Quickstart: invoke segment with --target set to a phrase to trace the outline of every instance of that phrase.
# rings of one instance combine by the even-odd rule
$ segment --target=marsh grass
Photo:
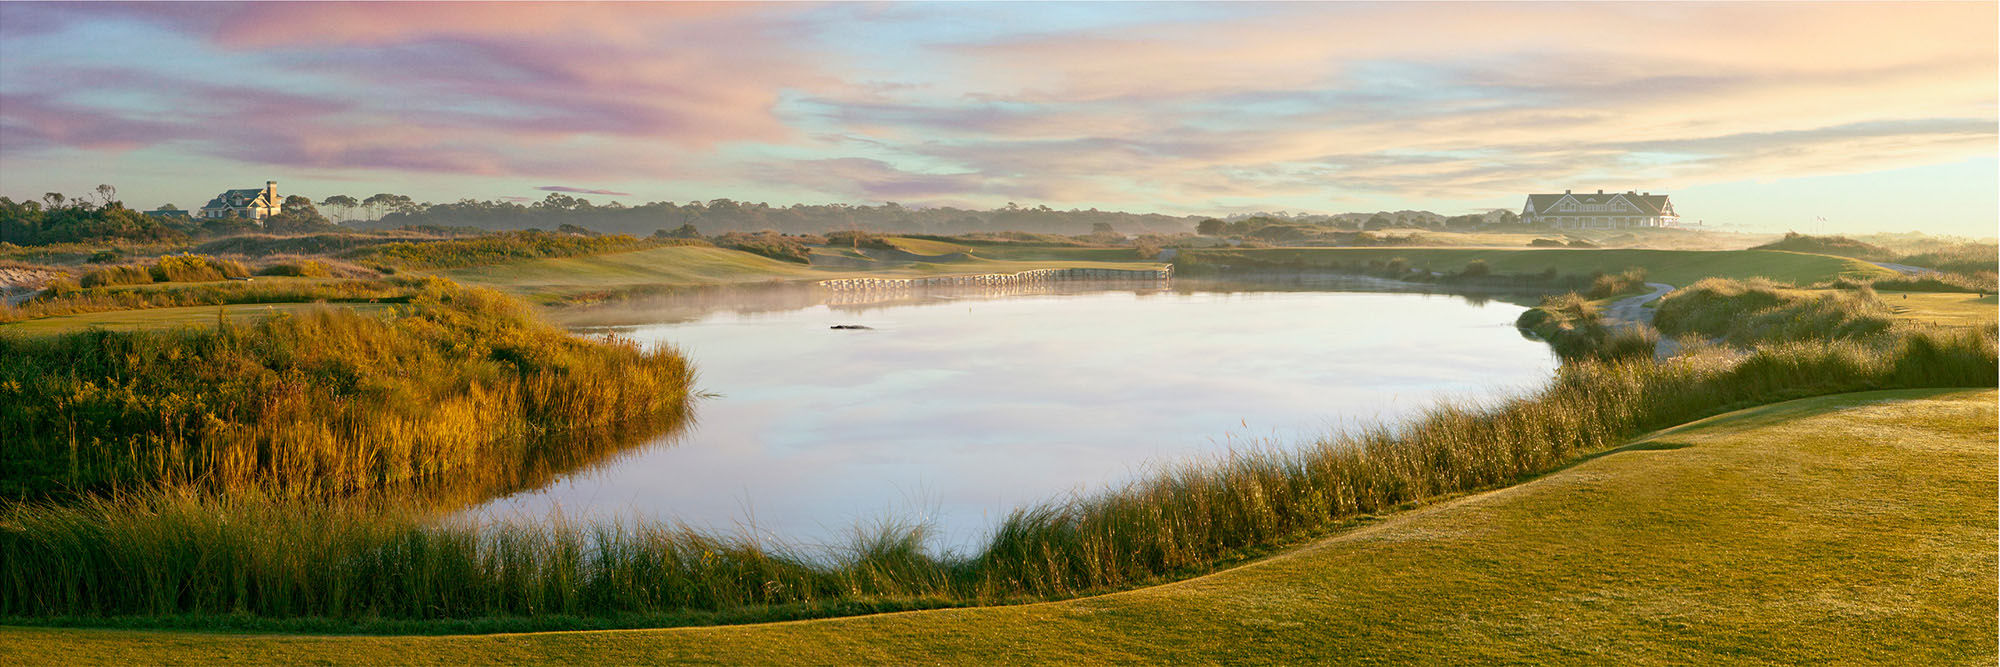
[[[426,505],[353,496],[332,500],[246,489],[221,496],[186,490],[154,490],[95,497],[72,503],[20,502],[0,513],[0,615],[29,619],[114,617],[333,619],[330,627],[363,627],[390,619],[552,619],[651,619],[654,624],[789,618],[822,614],[1062,598],[1136,586],[1208,570],[1401,508],[1522,481],[1618,446],[1638,434],[1739,408],[1807,396],[1896,387],[1994,386],[1996,367],[1993,331],[1915,331],[1863,341],[1789,342],[1742,351],[1708,345],[1666,363],[1588,360],[1565,364],[1547,387],[1526,396],[1485,405],[1444,404],[1405,424],[1340,433],[1296,449],[1268,449],[1170,466],[1125,486],[1019,509],[1005,519],[982,548],[966,554],[928,552],[924,527],[887,523],[862,529],[845,545],[815,550],[661,524],[545,522],[484,525],[437,517]]]
[[[642,351],[628,341],[581,339],[533,319],[517,301],[499,294],[432,279],[411,284],[412,294],[395,317],[383,318],[336,308],[271,318],[247,325],[222,320],[214,327],[124,332],[93,330],[54,336],[0,336],[0,431],[8,435],[0,456],[6,497],[63,495],[166,483],[224,491],[270,487],[297,493],[335,492],[452,473],[499,455],[511,444],[547,433],[628,423],[670,421],[684,415],[691,369],[673,350]]]

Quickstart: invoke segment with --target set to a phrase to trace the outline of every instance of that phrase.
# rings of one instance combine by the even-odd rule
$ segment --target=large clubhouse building
[[[1558,228],[1587,229],[1611,229],[1645,227],[1676,227],[1679,220],[1668,195],[1655,195],[1633,191],[1607,194],[1601,189],[1594,194],[1575,194],[1566,189],[1562,194],[1530,194],[1521,215],[1521,222],[1528,224],[1544,224]]]
[[[262,189],[235,189],[226,191],[212,199],[201,209],[200,215],[201,219],[215,219],[235,217],[253,219],[261,222],[267,217],[278,214],[282,211],[282,201],[275,192],[275,181],[268,181]]]

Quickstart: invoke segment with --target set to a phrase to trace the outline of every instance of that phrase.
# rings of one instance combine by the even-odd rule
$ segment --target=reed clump
[[[1457,494],[1515,483],[1619,445],[1644,432],[1754,405],[1814,395],[1903,387],[1993,386],[1997,371],[1994,331],[1961,328],[1858,340],[1784,342],[1743,351],[1711,346],[1669,360],[1584,360],[1563,365],[1550,385],[1529,395],[1484,405],[1444,404],[1405,424],[1340,433],[1296,449],[1265,449],[1173,465],[1122,487],[1019,509],[1007,517],[981,549],[968,554],[927,552],[923,527],[886,524],[859,531],[846,546],[818,552],[658,524],[580,524],[561,521],[483,526],[436,518],[425,507],[348,498],[333,501],[258,490],[218,496],[180,488],[98,496],[71,503],[31,502],[0,509],[0,615],[19,618],[193,615],[350,619],[647,618],[653,623],[691,622],[689,614],[727,614],[737,620],[1066,597],[1130,587],[1207,570],[1281,545],[1327,533],[1365,517]]]
[[[1590,297],[1570,291],[1570,293],[1544,296],[1537,307],[1525,311],[1516,321],[1516,326],[1546,341],[1557,355],[1566,360],[1650,359],[1654,354],[1658,334],[1648,327],[1636,326],[1614,326],[1607,324]],[[1638,277],[1643,283],[1643,273]]]
[[[246,266],[235,260],[218,259],[210,256],[183,253],[176,255],[162,255],[150,269],[155,282],[203,282],[248,277],[250,273]]]
[[[125,266],[114,266],[97,269],[85,273],[78,281],[81,287],[86,288],[134,284],[150,284],[155,280],[149,267],[135,265]]]
[[[0,453],[5,497],[63,495],[122,487],[174,484],[221,490],[266,486],[304,493],[338,491],[452,473],[536,434],[634,421],[670,419],[684,412],[692,370],[673,350],[643,351],[629,341],[581,339],[535,320],[519,302],[498,293],[430,279],[408,283],[407,301],[388,319],[337,308],[276,316],[256,323],[157,331],[82,331],[56,336],[0,336],[0,428],[8,442]]]

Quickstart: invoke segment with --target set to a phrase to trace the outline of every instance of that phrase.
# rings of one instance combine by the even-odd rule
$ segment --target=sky
[[[2000,4],[1734,3],[615,4],[0,3],[0,193],[20,199],[114,184],[128,205],[197,207],[216,192],[278,180],[283,194],[407,194],[420,201],[532,199],[569,191],[599,203],[728,199],[768,202],[1091,208],[1183,214],[1519,209],[1527,192],[1634,190],[1670,193],[1685,221],[1741,229],[1996,235],[2000,196]]]

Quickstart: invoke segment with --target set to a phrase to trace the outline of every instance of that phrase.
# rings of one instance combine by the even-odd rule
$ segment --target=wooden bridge
[[[1136,281],[1155,282],[1170,280],[1173,272],[1170,264],[1162,267],[1139,269],[1067,268],[1057,269],[1037,269],[1008,274],[986,274],[939,276],[906,278],[850,278],[825,280],[818,283],[820,287],[839,292],[857,291],[900,290],[933,286],[1005,286],[1030,285],[1062,281],[1088,280],[1095,281]]]

